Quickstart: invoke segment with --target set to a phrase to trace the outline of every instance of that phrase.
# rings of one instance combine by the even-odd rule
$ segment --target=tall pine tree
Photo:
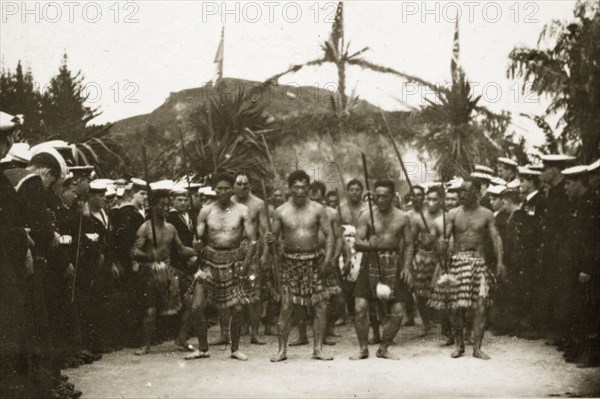
[[[86,127],[90,121],[100,114],[97,108],[92,108],[84,104],[89,96],[84,93],[83,77],[80,71],[74,74],[69,70],[67,63],[68,57],[64,54],[62,63],[59,69],[58,74],[51,79],[47,90],[43,94],[42,102],[43,124],[44,129],[49,136],[62,136],[64,141],[73,142],[83,141],[90,132],[86,132]]]

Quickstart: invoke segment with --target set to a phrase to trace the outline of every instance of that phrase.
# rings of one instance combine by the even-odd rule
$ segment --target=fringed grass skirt
[[[413,266],[414,270],[414,291],[417,296],[428,298],[431,296],[432,288],[432,279],[437,266],[437,257],[435,251],[428,251],[420,249],[417,253],[414,258]]]
[[[377,298],[376,291],[377,284],[380,282],[389,286],[391,290],[389,301],[394,302],[406,302],[410,290],[407,284],[400,277],[400,272],[403,266],[403,261],[402,252],[387,250],[385,251],[367,252],[363,253],[363,263],[361,266],[361,273],[368,271],[369,296],[364,296],[364,284],[357,280],[357,285],[355,289],[355,296],[366,298]],[[381,267],[381,275],[378,268]],[[378,264],[377,257],[380,259]]]
[[[204,284],[206,298],[208,302],[213,304],[217,309],[224,309],[238,304],[242,305],[249,304],[257,300],[256,294],[249,291],[244,285],[244,281],[239,276],[242,259],[243,261],[241,248],[223,250],[219,249],[215,249],[207,246],[203,248],[201,259],[201,267],[207,274]]]
[[[465,309],[474,307],[482,298],[487,306],[492,305],[492,294],[496,284],[495,277],[486,265],[485,261],[482,256],[474,252],[468,251],[459,252],[452,256],[448,272],[447,274],[441,276],[434,289],[428,304],[431,307],[437,309]]]
[[[144,291],[145,303],[147,308],[157,308],[161,316],[169,316],[177,314],[180,310],[182,306],[178,279],[175,270],[171,267],[169,259],[168,261],[149,263],[144,265]]]
[[[340,288],[321,276],[320,269],[324,256],[318,252],[304,252],[292,253],[284,252],[281,263],[282,285],[284,291],[290,294],[292,303],[304,306],[313,306],[327,299],[331,296],[341,292]]]

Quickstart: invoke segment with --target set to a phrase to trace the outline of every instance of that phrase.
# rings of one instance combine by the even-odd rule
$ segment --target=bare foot
[[[399,358],[391,353],[386,349],[387,350],[384,350],[380,348],[380,349],[377,350],[376,355],[379,358],[381,358],[393,360],[399,360]]]
[[[251,337],[251,344],[258,345],[266,345],[266,342],[259,340],[258,337],[254,336],[255,337]]]
[[[206,358],[210,357],[210,354],[206,353],[208,352],[197,350],[195,350],[195,351],[185,356],[184,360],[190,360],[197,359]]]
[[[451,357],[454,358],[458,358],[463,356],[465,351],[464,348],[457,348],[451,353]]]
[[[335,340],[331,337],[328,337],[324,339],[323,344],[330,346],[333,346],[337,344],[337,341]]]
[[[367,350],[362,350],[356,355],[350,357],[349,359],[352,360],[360,360],[367,359],[369,356],[369,351]]]
[[[324,360],[326,361],[333,360],[333,356],[325,354],[323,351],[319,350],[316,350],[313,352],[312,359],[319,360]]]
[[[149,347],[144,347],[134,351],[135,355],[139,356],[148,354],[150,349]]]
[[[381,342],[381,338],[379,337],[373,337],[368,340],[368,344],[373,345],[382,343]]]
[[[309,342],[308,342],[307,338],[304,338],[302,339],[299,338],[289,343],[289,346],[299,346],[308,345]]]
[[[248,359],[248,357],[244,354],[238,350],[239,351],[232,352],[230,357],[241,361],[247,361]]]
[[[229,337],[225,337],[221,336],[219,338],[209,342],[209,345],[213,346],[224,345],[228,345],[230,341]]]
[[[474,349],[473,352],[473,357],[478,358],[484,360],[488,360],[491,358],[483,352],[482,353],[481,349]]]
[[[285,351],[279,351],[276,356],[271,358],[270,361],[273,362],[279,362],[287,360],[287,355]]]

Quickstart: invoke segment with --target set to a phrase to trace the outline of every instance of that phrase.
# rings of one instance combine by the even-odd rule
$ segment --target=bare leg
[[[380,327],[380,322],[378,318],[375,301],[374,299],[369,305],[369,313],[368,315],[369,319],[369,323],[371,327],[373,332],[373,337],[367,342],[370,344],[381,344]]]
[[[441,346],[449,346],[454,345],[454,335],[451,324],[450,319],[450,311],[446,310],[439,310],[439,317],[441,325],[442,333],[447,339]]]
[[[148,353],[151,345],[154,330],[155,326],[156,312],[156,308],[147,308],[145,312],[144,319],[142,325],[142,329],[143,347],[135,351],[135,355],[143,355]]]
[[[400,329],[402,324],[402,319],[406,312],[405,303],[395,302],[390,309],[390,314],[384,325],[382,341],[376,354],[377,357],[395,360],[399,359],[394,355],[388,351],[389,344],[390,345]]]
[[[293,306],[293,314],[297,322],[298,335],[297,339],[289,343],[289,346],[299,346],[308,344],[307,333],[307,321],[308,317],[305,306]]]
[[[194,351],[195,349],[190,343],[189,345],[187,341],[191,328],[191,313],[191,304],[185,302],[181,318],[181,323],[178,335],[175,339],[175,344],[189,351]]]
[[[276,362],[283,361],[287,359],[287,344],[289,333],[290,328],[289,326],[292,313],[293,307],[289,293],[283,293],[281,300],[281,306],[279,319],[278,324],[278,337],[279,349],[277,354],[275,357],[271,358],[271,362]]]
[[[419,314],[421,317],[423,325],[423,331],[421,336],[425,336],[431,328],[431,319],[430,310],[427,305],[428,298],[416,295],[416,303]]]
[[[251,340],[251,344],[260,345],[264,345],[267,343],[258,339],[258,334],[259,327],[260,321],[260,317],[262,312],[263,306],[263,301],[258,301],[258,302],[251,304],[248,306],[250,325]]]
[[[244,361],[249,359],[246,355],[239,351],[239,345],[243,321],[243,317],[242,308],[240,305],[235,305],[230,308],[231,320],[231,325],[230,329],[231,333],[231,358]]]
[[[368,345],[368,336],[369,330],[368,313],[369,305],[367,300],[363,298],[355,298],[354,324],[359,344],[359,354],[349,358],[352,360],[360,360],[368,358],[369,354]]]
[[[314,313],[313,327],[314,331],[314,349],[312,357],[313,359],[322,360],[333,360],[332,356],[324,353],[322,347],[325,336],[327,325],[327,301],[321,301],[313,307]]]
[[[219,314],[218,316],[220,328],[220,337],[217,339],[210,342],[209,345],[225,345],[229,344],[230,338],[229,326],[230,320],[230,312],[226,309],[224,310],[219,310]]]
[[[205,317],[205,307],[206,305],[204,289],[201,283],[197,283],[194,288],[194,292],[190,310],[191,312],[191,322],[193,323],[194,329],[197,335],[199,349],[185,357],[186,360],[208,357],[208,352],[207,325]]]
[[[451,310],[451,319],[452,327],[454,334],[455,346],[455,350],[452,352],[451,357],[456,358],[463,356],[465,351],[464,338],[464,330],[465,310],[463,309],[456,310]]]
[[[473,309],[473,356],[480,359],[487,360],[491,358],[481,351],[481,346],[485,331],[486,327],[487,317],[487,308],[483,298],[480,298],[477,304],[475,309]]]

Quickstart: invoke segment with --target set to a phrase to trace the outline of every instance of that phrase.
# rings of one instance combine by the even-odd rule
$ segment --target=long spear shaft
[[[145,176],[147,187],[148,194],[152,193],[149,181],[148,165],[147,158],[146,149],[143,144],[141,147],[143,162]],[[153,244],[155,249],[158,248],[157,242],[156,231],[153,208],[150,201],[148,201],[150,215],[150,219],[153,239]]]
[[[182,156],[185,167],[186,178],[187,182],[188,196],[190,204],[190,208],[192,211],[193,207],[193,197],[191,191],[191,184],[189,174],[187,158],[185,153],[183,133],[181,127],[178,128],[179,132],[181,144]],[[195,239],[197,239],[197,233],[196,229],[193,229],[193,234]]]
[[[278,294],[281,296],[281,284],[280,279],[279,266],[277,256],[273,247],[269,244],[268,249],[272,259],[272,264],[273,268],[274,278],[276,286],[275,288]],[[268,203],[266,202],[267,196],[267,192],[266,187],[263,180],[261,180],[261,184],[264,198],[265,210],[267,225],[267,233],[272,233],[272,228]]]
[[[401,167],[406,177],[407,183],[408,183],[411,194],[413,193],[413,186],[411,182],[404,163],[402,159],[398,148],[393,137],[391,130],[386,117],[381,108],[378,108],[381,114],[384,122],[386,126],[389,138],[392,144]],[[429,233],[429,228],[421,208],[418,211],[421,217],[423,223],[427,232]]]
[[[375,229],[374,216],[371,199],[369,182],[368,178],[367,165],[366,157],[364,153],[361,153],[365,183],[367,191],[367,199],[372,229],[373,235],[377,234],[376,233]],[[376,255],[378,269],[381,281],[383,278],[380,261],[378,254],[374,254]]]

